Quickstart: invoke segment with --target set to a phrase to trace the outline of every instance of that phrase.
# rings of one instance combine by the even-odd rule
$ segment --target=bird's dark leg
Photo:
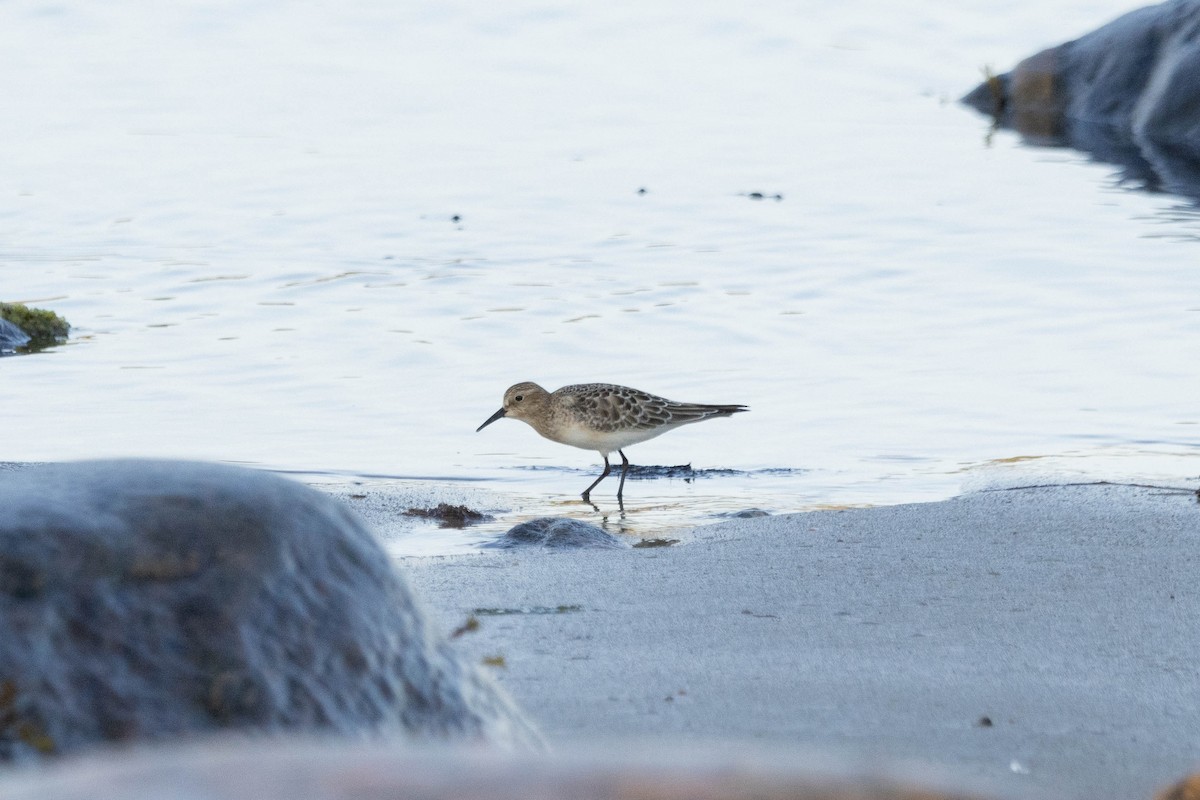
[[[590,491],[594,488],[606,477],[611,473],[611,467],[607,455],[601,454],[604,461],[604,469],[600,476],[590,485],[585,490],[582,494],[582,500],[590,502]]]
[[[622,496],[625,479],[630,467],[630,463],[622,450],[618,450],[618,452],[621,456],[622,460],[622,468],[617,496],[619,503],[623,506]]]

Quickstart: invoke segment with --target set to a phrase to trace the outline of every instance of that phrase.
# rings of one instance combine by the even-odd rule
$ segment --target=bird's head
[[[550,394],[536,383],[528,382],[522,382],[512,386],[505,392],[502,407],[477,428],[477,432],[502,417],[509,417],[528,422],[539,415],[549,402]]]

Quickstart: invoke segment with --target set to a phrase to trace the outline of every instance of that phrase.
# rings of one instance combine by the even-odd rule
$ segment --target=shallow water
[[[359,3],[341,6],[19,3],[0,5],[0,35],[12,88],[0,129],[11,150],[1,207],[0,299],[51,307],[76,325],[72,343],[42,354],[0,360],[7,410],[2,460],[35,461],[114,455],[193,456],[296,472],[312,482],[470,492],[498,521],[456,536],[417,525],[393,533],[397,553],[454,550],[524,517],[566,512],[655,537],[750,506],[775,511],[934,499],[1029,472],[1193,482],[1200,471],[1200,285],[1194,280],[1200,219],[1186,202],[1118,186],[1114,169],[1069,151],[1030,148],[954,102],[981,74],[1101,24],[1130,6],[1056,0],[1018,10],[979,3],[918,9],[873,1],[829,5],[682,3]],[[630,481],[624,518],[615,510],[615,480],[595,492],[599,513],[577,501],[600,463],[596,455],[547,442],[516,421],[473,432],[517,380],[622,382],[683,401],[750,404],[752,413],[682,429],[628,451],[635,462],[738,470],[701,480]]]

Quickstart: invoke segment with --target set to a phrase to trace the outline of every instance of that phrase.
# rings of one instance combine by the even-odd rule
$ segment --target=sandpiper
[[[629,467],[623,448],[655,437],[679,426],[748,410],[744,405],[715,405],[676,402],[625,386],[601,383],[568,385],[550,393],[532,381],[514,384],[505,393],[502,407],[478,428],[477,432],[502,417],[509,417],[526,422],[542,436],[553,441],[598,452],[604,460],[604,471],[582,494],[583,499],[590,502],[590,491],[612,472],[608,457],[613,450],[621,455],[622,468],[617,497],[622,502],[623,487]]]

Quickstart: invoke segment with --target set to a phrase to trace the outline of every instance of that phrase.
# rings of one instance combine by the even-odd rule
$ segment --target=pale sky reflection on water
[[[0,298],[52,307],[77,326],[72,344],[44,354],[0,361],[9,407],[3,460],[29,462],[127,454],[203,458],[313,473],[316,482],[377,475],[469,483],[500,514],[497,529],[523,515],[593,512],[573,502],[599,457],[543,441],[518,422],[474,432],[512,382],[618,381],[680,400],[750,404],[752,413],[675,432],[629,451],[635,462],[739,469],[740,477],[631,483],[626,525],[652,536],[752,506],[782,512],[831,505],[929,500],[951,495],[995,469],[1027,469],[1026,455],[1065,473],[1196,481],[1200,288],[1194,279],[1200,221],[1176,199],[1114,187],[1114,169],[1067,150],[1033,150],[955,103],[988,64],[1001,71],[1029,53],[1105,22],[1129,6],[1060,1],[1014,9],[979,3],[918,9],[882,3],[639,4],[353,4],[345,6],[4,4],[0,34],[13,89],[0,130],[10,148],[0,251]]]

